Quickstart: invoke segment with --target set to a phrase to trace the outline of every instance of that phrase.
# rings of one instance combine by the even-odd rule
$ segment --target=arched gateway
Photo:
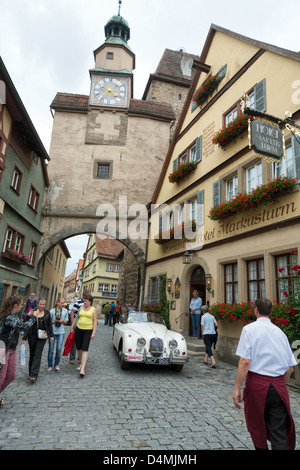
[[[51,105],[53,116],[53,126],[48,168],[50,184],[45,196],[40,230],[43,234],[39,255],[37,291],[41,285],[43,259],[54,245],[75,235],[99,232],[98,224],[105,216],[105,210],[108,206],[115,214],[115,238],[121,241],[133,255],[138,266],[137,273],[141,290],[139,296],[141,301],[144,279],[144,271],[146,239],[133,239],[126,235],[126,230],[134,216],[129,215],[128,220],[124,221],[124,213],[120,209],[120,201],[126,201],[125,213],[133,204],[147,205],[151,199],[155,184],[160,173],[170,140],[170,125],[175,117],[171,106],[150,101],[133,99],[133,71],[135,67],[135,56],[126,42],[130,39],[130,30],[127,22],[122,16],[118,15],[111,18],[105,27],[105,42],[94,51],[95,67],[90,70],[90,91],[88,95],[77,95],[58,92]]]

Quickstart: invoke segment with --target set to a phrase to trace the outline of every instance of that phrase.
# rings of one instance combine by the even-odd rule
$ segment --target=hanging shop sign
[[[254,149],[258,156],[264,158],[268,161],[280,161],[281,157],[285,156],[285,148],[284,137],[283,133],[278,125],[259,119],[249,120],[248,124],[249,144],[249,148]]]

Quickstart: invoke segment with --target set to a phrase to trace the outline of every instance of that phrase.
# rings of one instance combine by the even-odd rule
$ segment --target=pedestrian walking
[[[79,355],[80,366],[76,370],[80,370],[80,377],[85,378],[85,369],[88,357],[88,351],[90,342],[95,336],[97,325],[97,313],[96,309],[92,306],[93,302],[93,297],[90,295],[86,295],[83,299],[85,305],[79,309],[78,316],[78,321],[75,330],[75,335],[76,347],[78,351]]]
[[[76,324],[78,320],[78,312],[80,308],[84,305],[84,301],[83,298],[86,294],[87,295],[91,293],[88,291],[83,291],[83,297],[78,300],[74,303],[71,311],[70,316],[71,327],[70,332],[75,331]],[[75,363],[76,351],[76,344],[75,342],[70,353],[69,358],[70,363],[73,364]]]
[[[31,293],[31,295],[29,299],[27,299],[26,305],[24,311],[23,318],[27,318],[26,317],[31,310],[36,310],[37,308],[37,304],[36,295],[35,293]]]
[[[112,301],[110,307],[109,318],[108,323],[109,321],[109,326],[112,326],[116,323],[114,322],[115,316],[115,303],[116,302]]]
[[[236,408],[241,409],[240,403],[242,399],[241,390],[242,385],[245,379],[245,386],[243,395],[246,424],[256,450],[268,450],[267,439],[271,442],[271,450],[293,450],[295,446],[295,428],[290,408],[289,396],[286,383],[294,369],[293,368],[297,363],[287,338],[283,331],[271,322],[270,317],[272,310],[272,304],[270,300],[262,298],[255,301],[255,308],[254,315],[257,320],[243,328],[236,353],[240,357],[233,396],[233,401]]]
[[[193,291],[193,296],[190,303],[190,307],[192,324],[192,335],[193,333],[192,339],[200,339],[200,317],[202,304],[202,300],[199,296],[199,292],[196,290]]]
[[[36,382],[39,373],[41,362],[42,355],[45,344],[46,344],[47,338],[52,342],[54,338],[53,335],[53,331],[51,318],[50,313],[46,308],[46,301],[43,299],[38,299],[37,310],[33,311],[33,314],[36,318],[36,324],[32,326],[28,331],[25,331],[22,343],[24,344],[28,337],[29,349],[30,354],[29,357],[29,378],[31,382]]]
[[[104,311],[105,321],[104,319],[104,324],[107,325],[108,323],[110,309],[110,305],[109,302],[106,302],[103,309]]]
[[[121,314],[122,316],[122,307],[121,307],[119,299],[117,299],[114,309],[115,314],[114,318],[114,322],[113,324],[119,323],[120,317]]]
[[[56,350],[54,362],[54,369],[56,372],[60,372],[60,361],[63,342],[65,334],[65,330],[64,325],[68,324],[68,317],[69,317],[67,309],[63,307],[65,300],[62,298],[57,299],[57,300],[54,308],[50,310],[50,313],[52,324],[54,341],[49,341],[48,358],[48,372],[51,372],[53,368],[53,358],[55,346],[56,344]]]
[[[19,331],[24,332],[36,322],[36,319],[33,315],[33,310],[29,311],[26,321],[21,321],[17,315],[20,311],[23,305],[23,297],[18,295],[12,295],[5,300],[4,305],[0,313],[0,340],[4,343],[6,348],[5,363],[0,365],[0,395],[4,391],[9,384],[15,379],[17,367],[17,348],[19,336]],[[0,396],[0,406],[4,406],[4,400]]]
[[[203,315],[201,319],[201,330],[206,350],[204,361],[205,364],[208,364],[208,357],[211,361],[211,368],[216,368],[216,363],[212,351],[213,344],[216,343],[216,335],[217,337],[216,329],[218,326],[217,322],[214,316],[210,314],[207,306],[203,306],[201,309]]]
[[[133,302],[130,302],[129,306],[128,307],[128,312],[126,313],[129,313],[133,311],[135,311],[134,305]]]

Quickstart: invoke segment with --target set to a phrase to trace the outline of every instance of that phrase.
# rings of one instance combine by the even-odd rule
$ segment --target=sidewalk
[[[48,345],[45,346],[40,375],[36,384],[29,383],[27,366],[18,368],[17,379],[2,393],[6,403],[0,410],[0,450],[57,450],[138,450],[184,451],[191,450],[241,450],[254,449],[250,437],[246,429],[243,410],[237,410],[232,403],[232,397],[236,368],[224,363],[217,363],[217,370],[203,364],[203,357],[192,357],[179,374],[168,368],[135,364],[127,371],[122,371],[118,357],[112,345],[112,328],[100,321],[95,338],[91,343],[85,379],[81,379],[75,369],[77,364],[71,365],[66,357],[61,358],[61,373],[46,373]],[[300,393],[290,388],[291,407],[297,430],[297,449],[300,450]]]

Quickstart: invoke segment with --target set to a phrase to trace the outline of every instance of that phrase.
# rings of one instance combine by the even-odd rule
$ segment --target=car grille
[[[151,353],[154,357],[158,357],[162,355],[163,351],[163,343],[162,339],[158,338],[152,338],[150,341],[149,345],[149,349]]]

